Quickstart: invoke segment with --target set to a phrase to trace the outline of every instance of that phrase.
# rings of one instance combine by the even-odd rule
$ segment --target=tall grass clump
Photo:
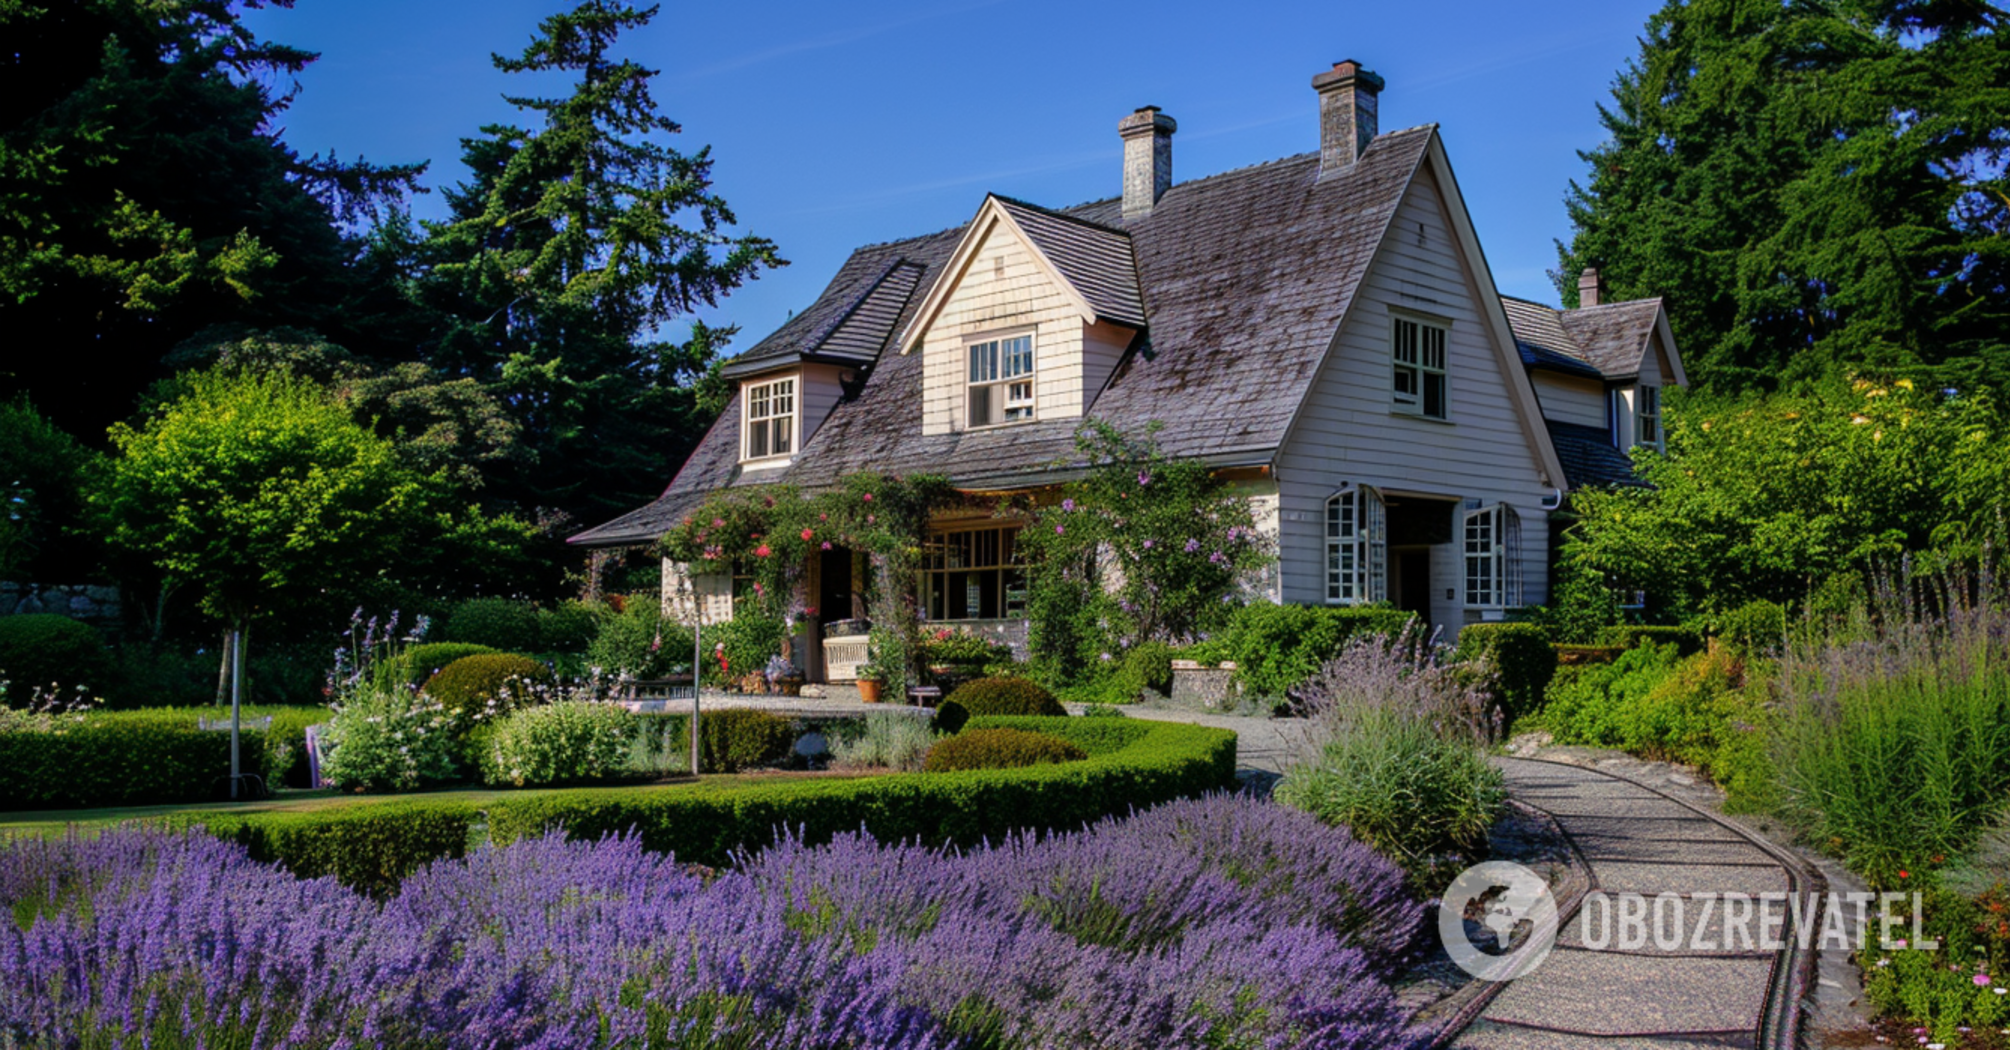
[[[1783,814],[1876,885],[1899,886],[1972,850],[1993,820],[2010,808],[2010,609],[1990,572],[1919,579],[1905,573],[1878,580],[1866,606],[1822,640],[1791,645],[1782,657],[1779,678],[1781,712],[1773,749]]]
[[[831,767],[846,770],[885,769],[901,772],[920,772],[929,749],[936,742],[937,736],[928,720],[899,714],[873,713],[860,722],[835,728],[829,739]]]
[[[1280,801],[1351,829],[1355,836],[1397,862],[1416,887],[1433,887],[1479,855],[1505,801],[1502,773],[1487,762],[1484,748],[1500,733],[1501,712],[1490,704],[1486,669],[1445,663],[1431,638],[1413,626],[1393,636],[1367,635],[1354,638],[1298,693],[1311,724],[1301,757],[1276,790]]]

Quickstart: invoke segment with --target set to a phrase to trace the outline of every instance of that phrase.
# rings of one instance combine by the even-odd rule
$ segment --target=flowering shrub
[[[663,617],[660,596],[640,594],[628,597],[619,613],[603,618],[596,634],[586,649],[586,664],[609,673],[641,679],[662,678],[688,669],[693,655],[689,627]]]
[[[481,776],[488,785],[536,786],[603,779],[622,772],[638,727],[634,715],[625,708],[598,702],[565,701],[513,712],[499,720],[488,734],[480,758]]]
[[[1394,638],[1358,636],[1303,689],[1302,700],[1313,723],[1303,755],[1275,790],[1280,801],[1351,829],[1353,834],[1396,860],[1419,886],[1440,886],[1478,854],[1505,801],[1502,773],[1488,763],[1483,747],[1501,728],[1486,691],[1464,667],[1443,665],[1426,635],[1411,627]]]
[[[1945,891],[1929,892],[1925,905],[1926,933],[1940,944],[1936,950],[1885,951],[1874,944],[1861,954],[1866,1002],[1880,1014],[1905,1018],[1908,1023],[1925,1027],[1934,1039],[1952,1046],[1970,1028],[1995,1029],[2010,1027],[2010,883],[1998,883],[1973,900]]]
[[[1028,608],[1034,654],[1049,678],[1064,683],[1099,678],[1116,669],[1127,649],[1146,640],[1185,644],[1224,624],[1259,571],[1272,560],[1271,544],[1256,530],[1249,499],[1236,495],[1203,464],[1165,459],[1151,443],[1128,438],[1107,425],[1091,421],[1078,445],[1093,467],[1088,477],[1066,486],[1062,502],[1041,509],[1016,540],[1029,568]]]
[[[340,789],[365,791],[410,790],[455,778],[458,750],[454,737],[454,720],[441,704],[425,697],[401,693],[360,692],[351,695],[335,712],[322,739],[329,750],[322,764],[323,775]]]
[[[629,835],[580,844],[547,836],[431,865],[380,905],[329,880],[301,881],[211,837],[135,830],[0,843],[0,902],[18,921],[0,923],[0,1028],[33,1045],[371,1045],[455,1048],[774,1047],[898,1050],[974,1046],[1010,1048],[1287,1046],[1400,1049],[1425,1045],[1386,981],[1393,960],[1420,924],[1421,909],[1401,896],[1393,867],[1339,830],[1250,799],[1215,796],[1045,839],[1022,835],[966,854],[884,844],[853,834],[821,848],[788,841],[707,882]]]

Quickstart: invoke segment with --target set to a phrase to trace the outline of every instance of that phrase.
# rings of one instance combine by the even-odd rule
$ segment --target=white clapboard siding
[[[978,338],[1034,332],[1036,419],[1081,417],[1085,402],[1107,378],[1123,348],[1119,345],[1113,355],[1104,345],[1112,337],[1101,332],[1085,369],[1085,327],[1076,303],[1035,260],[1030,249],[1007,225],[992,224],[923,338],[923,432],[930,435],[954,432],[966,426],[967,345]]]
[[[1608,401],[1603,380],[1539,370],[1530,374],[1544,417],[1560,422],[1603,428],[1608,425]]]
[[[1392,228],[1341,326],[1335,346],[1277,461],[1281,527],[1279,561],[1282,595],[1289,602],[1318,603],[1325,601],[1324,508],[1326,500],[1348,482],[1449,498],[1511,503],[1520,516],[1523,595],[1525,603],[1545,601],[1548,518],[1540,503],[1550,490],[1542,481],[1537,456],[1518,416],[1506,367],[1521,368],[1511,346],[1505,360],[1479,304],[1480,286],[1454,239],[1430,166],[1424,166],[1404,199]],[[1391,307],[1448,319],[1449,422],[1425,420],[1391,411]],[[1452,542],[1432,549],[1432,619],[1449,629],[1480,617],[1463,607],[1457,531]]]

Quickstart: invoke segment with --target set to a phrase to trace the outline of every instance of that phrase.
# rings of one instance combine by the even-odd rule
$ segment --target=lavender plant
[[[414,875],[382,906],[326,880],[299,881],[211,837],[134,829],[0,843],[0,896],[14,920],[0,925],[0,1038],[35,1046],[430,1047],[752,1047],[1039,1050],[1068,1047],[1421,1047],[1385,980],[1389,959],[1416,929],[1420,909],[1401,895],[1394,867],[1349,837],[1304,815],[1236,796],[1175,804],[1044,841],[1026,836],[962,854],[846,837],[821,848],[790,841],[710,878],[621,836],[590,844],[542,837],[436,864]]]
[[[832,768],[847,770],[888,769],[900,772],[917,772],[921,770],[928,750],[938,738],[928,720],[899,714],[875,713],[866,716],[861,722],[835,728],[829,737]]]

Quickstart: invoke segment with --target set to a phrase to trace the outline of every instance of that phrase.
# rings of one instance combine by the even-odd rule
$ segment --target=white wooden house
[[[1659,299],[1606,304],[1594,272],[1585,274],[1581,307],[1564,312],[1497,293],[1437,127],[1378,132],[1379,78],[1349,60],[1317,76],[1320,150],[1180,184],[1171,178],[1172,119],[1150,106],[1122,119],[1122,195],[1058,210],[989,194],[963,227],[857,249],[816,302],[725,368],[740,392],[658,501],[572,538],[583,547],[651,544],[715,490],[782,481],[812,489],[858,471],[941,474],[972,493],[1047,493],[1079,472],[1073,437],[1088,415],[1136,433],[1155,421],[1164,453],[1205,462],[1251,495],[1280,555],[1265,585],[1283,603],[1393,603],[1450,630],[1547,598],[1551,514],[1577,486],[1634,483],[1629,448],[1660,442],[1660,389],[1687,381]],[[927,617],[1009,636],[1020,626],[1010,522],[977,516],[936,522],[920,592]],[[834,550],[809,569],[811,602],[827,620],[852,612],[850,555]],[[694,580],[709,621],[732,616],[732,580],[722,576]],[[666,601],[685,590],[675,566],[666,566]]]

